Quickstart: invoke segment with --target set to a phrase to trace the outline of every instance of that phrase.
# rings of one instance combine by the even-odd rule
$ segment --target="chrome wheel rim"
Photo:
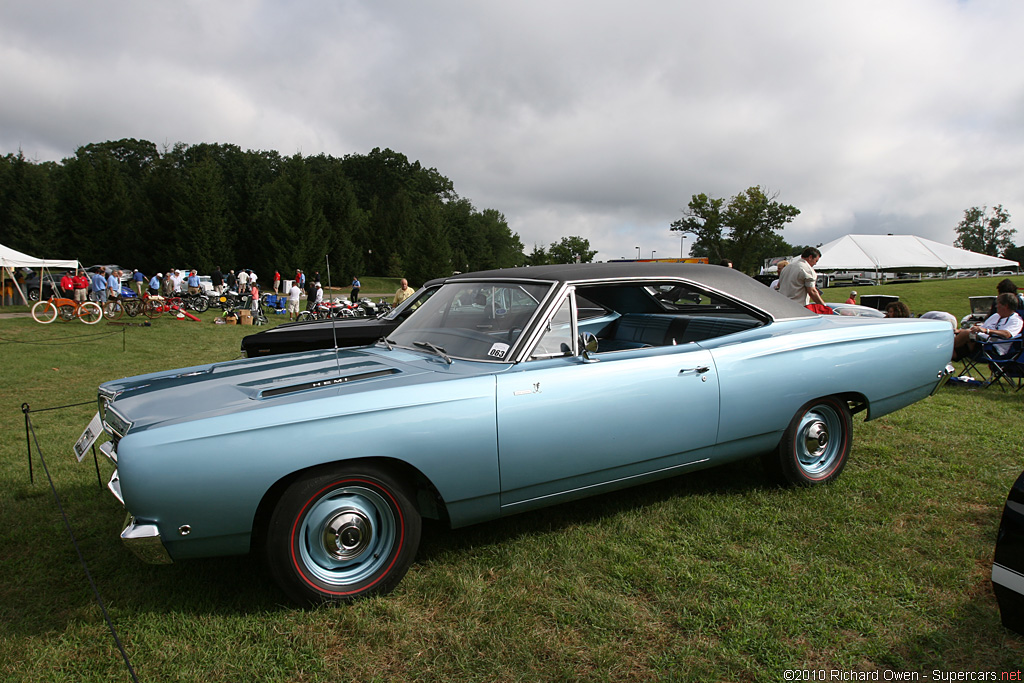
[[[345,486],[330,491],[314,501],[301,522],[296,540],[298,553],[307,572],[322,584],[335,587],[356,585],[373,577],[388,561],[396,542],[398,529],[393,512],[386,499],[374,490],[360,486]]]
[[[829,471],[839,459],[843,446],[842,432],[843,422],[838,412],[828,405],[816,405],[802,416],[796,435],[797,460],[800,467],[808,476],[813,478]]]

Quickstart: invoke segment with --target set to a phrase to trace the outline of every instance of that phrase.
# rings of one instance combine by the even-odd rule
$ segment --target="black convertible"
[[[429,283],[386,314],[373,318],[339,318],[327,320],[288,323],[242,338],[241,349],[245,356],[254,357],[338,347],[362,346],[372,344],[389,334],[438,289],[439,284]]]

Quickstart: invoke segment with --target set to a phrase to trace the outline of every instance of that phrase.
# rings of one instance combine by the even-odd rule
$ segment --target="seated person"
[[[900,301],[893,301],[886,306],[885,313],[885,318],[910,318],[911,316],[910,311],[906,304]]]
[[[997,294],[1008,293],[1012,294],[1016,299],[1017,303],[1014,310],[1024,309],[1024,303],[1021,302],[1017,287],[1009,278],[1005,278],[997,284]],[[993,305],[989,313],[990,316],[996,313],[996,306]]]
[[[1020,334],[1024,326],[1024,322],[1016,312],[1016,307],[1018,300],[1016,293],[1004,292],[997,297],[996,306],[997,312],[979,325],[975,325],[968,329],[961,329],[956,332],[952,360],[958,360],[972,353],[978,348],[978,344],[983,342],[990,338],[996,338],[1009,339]],[[994,347],[997,354],[1004,355],[1010,351],[1010,343],[995,343]]]
[[[923,319],[933,319],[944,320],[950,323],[954,331],[956,331],[958,327],[958,323],[955,317],[950,313],[942,311],[929,311],[919,316]]]

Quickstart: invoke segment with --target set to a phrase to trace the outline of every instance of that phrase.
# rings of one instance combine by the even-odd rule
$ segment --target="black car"
[[[996,543],[992,573],[993,588],[1000,608],[1002,623],[1008,628],[1024,636],[1024,473],[1022,473],[1011,488],[1005,505]]]
[[[59,281],[63,274],[63,270],[52,272],[47,270],[42,282],[42,299],[45,300],[55,296],[63,296],[59,286]],[[38,301],[40,298],[40,276],[33,271],[28,270],[25,278],[21,284],[22,289],[30,301]]]
[[[373,318],[338,318],[330,320],[288,323],[242,338],[241,350],[248,357],[254,357],[330,348],[360,346],[372,344],[389,334],[438,289],[439,284],[429,283],[386,314]]]

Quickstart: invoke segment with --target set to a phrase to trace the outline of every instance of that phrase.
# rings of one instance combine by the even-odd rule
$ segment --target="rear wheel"
[[[839,476],[845,466],[852,444],[852,418],[846,402],[836,397],[825,397],[810,402],[801,408],[791,421],[776,451],[765,458],[766,465],[784,484],[810,486],[830,482]]]
[[[53,322],[58,317],[58,310],[50,301],[39,301],[32,306],[31,313],[33,319],[42,324],[48,324]]]
[[[275,508],[268,526],[265,549],[269,569],[283,590],[295,601],[306,604],[334,601],[347,601],[392,590],[406,573],[414,558],[419,544],[421,529],[420,517],[403,485],[387,471],[368,465],[350,464],[319,470],[288,487]]]
[[[198,313],[206,312],[209,308],[209,299],[204,295],[199,295],[193,298],[192,303],[193,310],[194,310]]]
[[[97,302],[88,301],[81,304],[76,315],[84,324],[94,324],[99,322],[103,317],[103,311]]]

